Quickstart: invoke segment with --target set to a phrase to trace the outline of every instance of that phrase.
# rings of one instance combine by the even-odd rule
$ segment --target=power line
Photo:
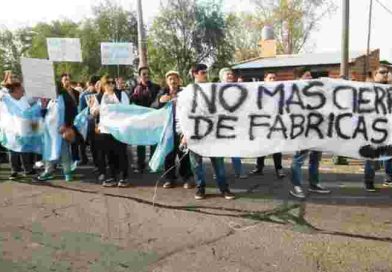
[[[392,10],[386,6],[381,2],[379,0],[375,0],[377,3],[389,13],[392,15]]]

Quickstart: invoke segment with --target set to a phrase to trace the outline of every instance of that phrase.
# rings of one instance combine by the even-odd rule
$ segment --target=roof
[[[291,55],[277,55],[276,57],[268,58],[261,58],[255,59],[238,64],[233,66],[233,69],[247,69],[270,68],[286,67],[303,66],[310,66],[323,65],[340,64],[341,60],[341,52],[325,52],[323,53],[297,54]],[[351,51],[349,57],[349,61],[350,63],[359,57],[367,54],[362,51]]]

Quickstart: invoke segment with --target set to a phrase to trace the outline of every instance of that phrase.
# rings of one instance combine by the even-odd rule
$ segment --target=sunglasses
[[[208,72],[204,70],[202,70],[198,72],[201,74],[206,74]]]
[[[385,70],[381,70],[383,71],[379,71],[378,73],[383,74],[387,74],[389,72]]]
[[[113,85],[116,83],[112,80],[110,80],[106,82],[108,83],[106,84],[111,85],[109,84]]]

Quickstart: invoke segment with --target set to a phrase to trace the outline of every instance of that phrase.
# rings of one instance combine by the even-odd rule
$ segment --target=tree
[[[231,47],[227,46],[226,33],[226,22],[221,7],[222,1],[201,1],[169,0],[166,5],[161,7],[161,12],[155,19],[150,30],[148,45],[149,65],[156,79],[163,78],[164,73],[169,70],[178,70],[183,79],[187,79],[188,72],[192,64],[200,62],[205,62],[211,65],[218,61],[223,62],[230,58],[232,54],[227,54]]]
[[[261,35],[262,29],[265,24],[263,20],[255,14],[251,13],[239,12],[241,13],[234,13],[228,14],[226,19],[227,29],[227,34],[234,49],[234,60],[237,62],[254,58],[260,56],[260,49],[258,45],[261,39]]]
[[[31,37],[32,33],[30,28],[23,28],[17,30],[13,32],[7,29],[0,30],[0,73],[3,74],[5,70],[11,70],[17,75],[21,76],[20,57],[23,56],[27,56],[26,52],[31,46]]]
[[[336,6],[333,0],[252,0],[257,9],[257,13],[265,24],[269,24],[274,27],[276,39],[278,44],[278,52],[288,54],[298,53],[299,51],[303,50],[310,38],[312,33],[316,30],[321,19],[335,10]]]

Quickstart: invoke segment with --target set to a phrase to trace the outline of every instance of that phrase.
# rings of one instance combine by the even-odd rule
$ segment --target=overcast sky
[[[13,0],[7,1],[1,4],[0,26],[4,26],[12,29],[20,26],[31,25],[37,22],[68,18],[75,20],[80,20],[91,15],[91,6],[98,0],[69,0],[65,1],[53,0]],[[376,0],[374,3],[371,48],[381,48],[382,58],[392,61],[392,42],[390,25],[392,25],[392,0]],[[341,0],[335,0],[338,6],[336,13],[328,18],[323,19],[317,32],[313,34],[310,45],[307,49],[314,52],[335,51],[340,51],[341,39]],[[355,50],[366,50],[367,28],[368,9],[370,0],[351,0],[350,29],[350,49]],[[154,16],[158,13],[160,0],[142,0],[145,20],[147,23],[152,21]],[[224,10],[229,11],[247,11],[249,8],[249,0],[240,1],[226,0]],[[123,7],[135,10],[136,5],[134,0],[111,0],[122,5]],[[390,11],[385,10],[378,2],[383,3]]]

